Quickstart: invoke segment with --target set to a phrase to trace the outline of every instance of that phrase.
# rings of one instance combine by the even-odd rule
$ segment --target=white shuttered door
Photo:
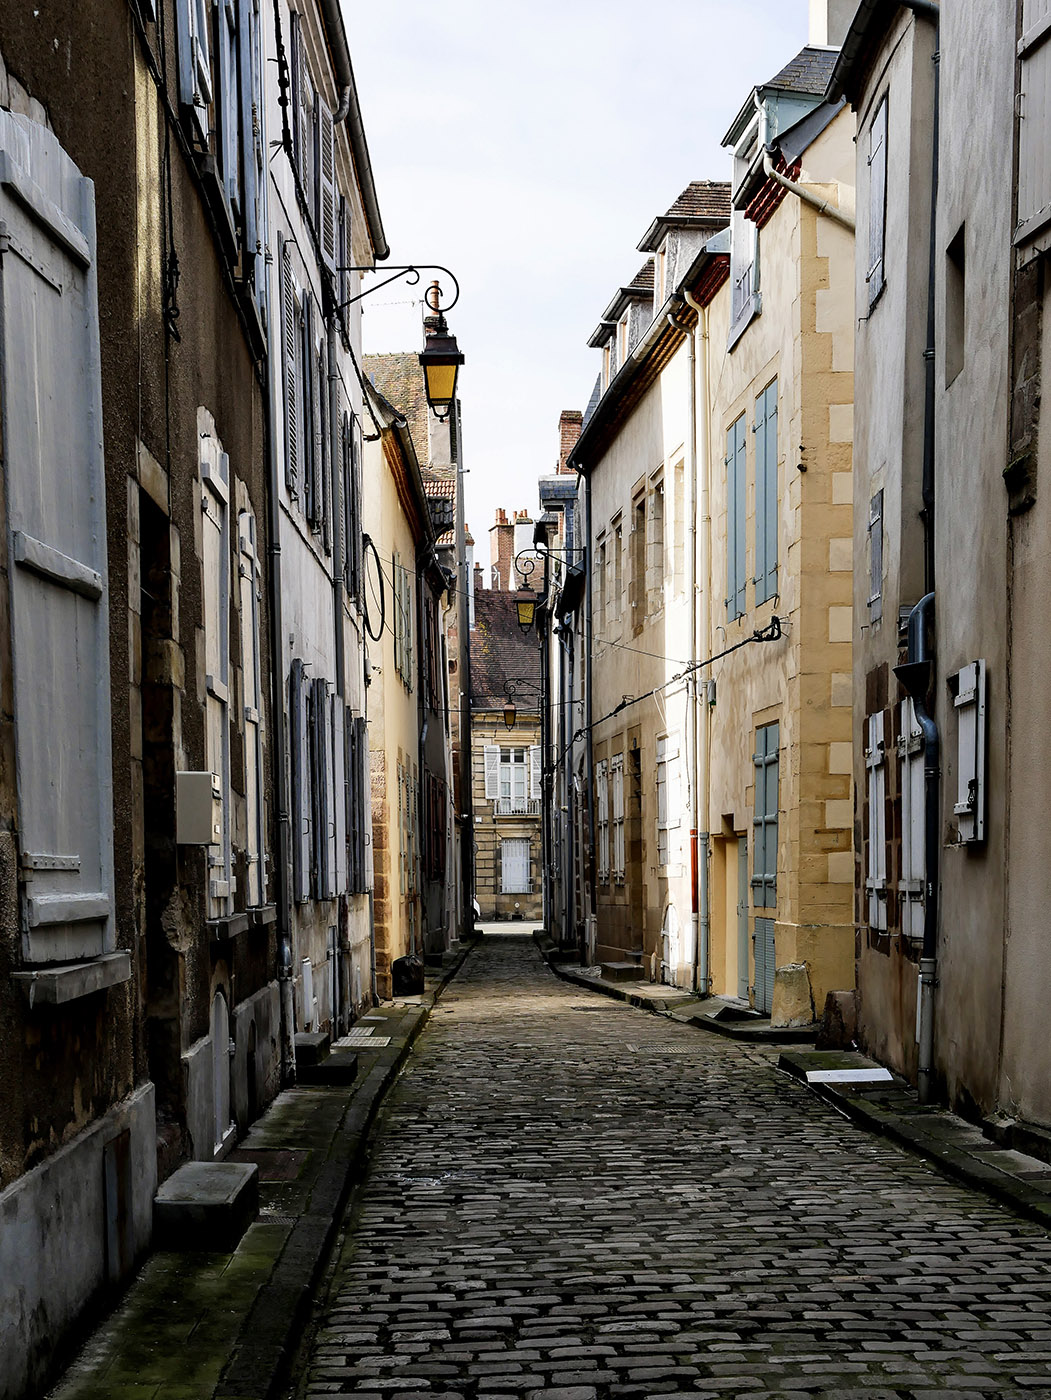
[[[18,819],[21,846],[24,953],[32,962],[93,956],[114,948],[110,708],[104,475],[93,190],[45,127],[0,110],[0,391],[8,515]]]

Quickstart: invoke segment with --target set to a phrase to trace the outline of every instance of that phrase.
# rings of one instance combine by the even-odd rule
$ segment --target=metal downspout
[[[456,416],[456,452],[454,462],[456,473],[457,624],[460,655],[459,679],[460,697],[458,708],[460,718],[459,737],[461,827],[461,875],[463,890],[461,937],[469,940],[474,933],[475,875],[475,840],[472,780],[471,687],[469,591],[472,584],[465,543],[465,493],[460,402],[457,398],[453,410]]]
[[[593,674],[593,568],[588,566],[586,578],[586,597],[584,647],[584,679],[585,703],[582,719],[585,729],[586,755],[585,769],[588,834],[588,898],[589,914],[585,917],[597,921],[597,862],[595,820],[593,730],[590,719],[592,704]],[[592,532],[592,491],[590,474],[585,474],[578,469],[578,475],[583,476],[585,488],[585,526],[581,536],[587,540],[587,547],[590,556]],[[581,965],[585,965],[587,958],[587,936],[586,925],[580,952]]]
[[[340,398],[340,376],[337,368],[338,340],[333,312],[327,323],[328,385],[329,404],[330,476],[329,498],[332,505],[332,591],[335,659],[335,689],[342,717],[346,694],[345,671],[346,642],[343,597],[344,566],[341,525],[343,508],[342,491],[341,426],[339,414]],[[333,1008],[333,1021],[340,1030],[337,1016],[342,1010],[341,937],[339,906],[341,898],[346,899],[345,892],[337,890],[336,936],[334,941],[335,979],[337,1006]]]
[[[815,195],[803,185],[790,179],[775,168],[768,148],[763,151],[763,168],[766,176],[821,214],[825,215],[853,233],[856,228],[855,219],[836,205]]]
[[[693,614],[698,645],[707,655],[709,645],[711,591],[710,582],[711,532],[710,497],[710,378],[708,310],[686,290],[685,299],[698,316],[693,335],[700,341],[700,355],[695,355],[701,382],[700,413],[693,412],[701,430],[695,437],[699,449],[695,472],[696,483],[693,498],[696,503],[691,560],[695,575]],[[699,894],[700,962],[696,990],[710,992],[710,842],[709,819],[710,795],[710,717],[706,682],[704,702],[695,694],[695,703],[704,704],[697,726],[696,773],[698,823],[701,829],[698,834]],[[700,562],[695,558],[699,542]],[[690,659],[697,659],[696,649]]]
[[[291,938],[292,919],[290,879],[290,810],[286,776],[287,769],[284,718],[285,714],[280,525],[280,477],[274,428],[275,414],[273,375],[269,374],[268,388],[263,400],[268,482],[267,499],[268,560],[267,580],[270,632],[271,719],[274,800],[277,826],[277,855],[275,877],[275,902],[277,914],[281,1081],[287,1087],[295,1083],[293,973]],[[268,355],[267,363],[268,373],[274,368]]]
[[[692,987],[695,992],[707,986],[708,941],[700,887],[707,883],[702,867],[707,859],[699,844],[698,721],[697,672],[692,672],[687,678],[687,709],[688,751],[690,766],[688,816],[690,834]],[[697,425],[696,350],[694,332],[687,330],[670,312],[666,320],[676,329],[686,331],[688,398],[688,420],[685,438],[685,469],[689,493],[685,508],[687,522],[695,522],[697,494]],[[687,580],[687,597],[689,601],[689,635],[687,656],[692,663],[698,656],[696,537],[695,525],[689,532]]]

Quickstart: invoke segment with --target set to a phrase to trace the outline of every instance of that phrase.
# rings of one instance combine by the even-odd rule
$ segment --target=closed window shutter
[[[926,853],[925,848],[924,764],[922,731],[916,718],[912,700],[907,698],[900,706],[900,733],[898,746],[900,761],[899,789],[901,794],[901,860],[899,885],[902,935],[917,939],[922,937],[925,890]]]
[[[778,464],[777,459],[777,383],[776,379],[756,400],[756,421],[754,431],[756,442],[755,477],[756,483],[756,510],[755,533],[756,561],[755,576],[756,604],[776,596],[777,590]]]
[[[965,667],[949,680],[955,685],[954,704],[958,727],[957,758],[957,800],[953,807],[958,820],[959,839],[964,843],[984,841],[985,793],[986,700],[986,665],[983,659]]]
[[[319,331],[316,305],[312,297],[308,302],[309,314],[308,343],[311,368],[311,393],[310,406],[312,449],[310,461],[309,522],[315,532],[321,532],[324,510],[324,487],[325,437],[323,411],[323,398],[324,367],[318,339]]]
[[[778,843],[779,761],[779,723],[772,723],[756,730],[756,750],[754,755],[753,876],[754,904],[758,907],[775,908]]]
[[[884,714],[881,710],[867,719],[867,745],[864,756],[868,777],[867,790],[868,840],[866,888],[868,899],[868,921],[872,928],[882,931],[887,929],[886,871],[886,778]]]
[[[324,552],[331,555],[332,543],[331,512],[331,486],[332,482],[330,404],[328,388],[327,342],[325,337],[321,336],[317,354],[319,391],[318,395],[319,409],[318,417],[320,436],[320,523]]]
[[[23,948],[29,962],[95,957],[115,948],[109,612],[106,547],[106,497],[93,189],[47,128],[0,110],[0,157],[7,165],[0,191],[0,220],[9,243],[0,272],[0,447],[5,465],[9,619],[13,669],[4,679],[12,688],[14,719],[14,781],[16,786]],[[20,184],[31,193],[29,207],[14,195]]]
[[[487,800],[497,800],[500,796],[500,750],[498,746],[486,745],[484,751],[485,796]]]
[[[310,775],[307,685],[302,661],[297,659],[292,662],[290,677],[291,772],[293,828],[292,846],[294,899],[298,902],[308,900],[310,891],[310,863],[312,828],[310,802]]]
[[[179,64],[179,93],[181,105],[190,113],[197,135],[206,139],[209,132],[208,108],[212,100],[211,67],[207,0],[176,0],[177,43]]]
[[[746,466],[745,419],[743,414],[732,426],[727,435],[727,611],[731,618],[742,616],[745,610],[746,560],[746,521],[745,470]]]
[[[290,14],[289,76],[288,111],[293,143],[293,157],[301,174],[303,170],[303,163],[301,154],[303,141],[302,132],[301,111],[302,46],[301,17],[296,11]]]
[[[284,378],[285,442],[285,480],[287,488],[294,501],[298,499],[300,440],[297,407],[297,366],[299,339],[299,312],[293,279],[290,244],[282,239],[280,243],[282,339]]]
[[[234,0],[218,0],[217,10],[218,48],[218,99],[216,103],[218,122],[218,153],[223,185],[235,215],[241,215],[240,147],[241,143],[240,131],[241,107],[238,78],[238,38],[237,11]]]
[[[261,21],[258,0],[242,0],[241,21],[239,32],[240,65],[241,137],[244,178],[244,224],[245,280],[251,284],[261,311],[265,314],[266,284],[264,261],[266,237],[264,223],[265,173],[265,135],[263,127],[262,84],[260,46]]]
[[[870,553],[870,587],[868,600],[870,619],[876,621],[882,619],[883,543],[883,507],[884,493],[882,488],[871,497],[868,530]]]
[[[869,305],[873,303],[884,285],[885,224],[886,220],[887,126],[887,96],[880,103],[870,126],[869,139],[869,243],[867,276]]]
[[[1022,19],[1022,35],[1018,46],[1019,60],[1018,143],[1018,198],[1016,242],[1022,242],[1043,230],[1051,219],[1051,155],[1048,148],[1047,133],[1051,119],[1051,28],[1046,23],[1049,13],[1046,0],[1024,0]]]
[[[245,858],[247,873],[246,903],[250,905],[261,905],[265,899],[265,829],[263,787],[262,714],[262,681],[260,659],[260,573],[256,547],[255,518],[249,511],[239,513],[239,598],[244,738],[246,821]]]
[[[542,795],[542,774],[541,747],[533,744],[530,748],[530,798],[539,799]]]
[[[319,207],[318,228],[323,259],[329,269],[334,271],[337,261],[337,211],[335,181],[334,129],[332,111],[319,95],[318,103],[319,183]]]

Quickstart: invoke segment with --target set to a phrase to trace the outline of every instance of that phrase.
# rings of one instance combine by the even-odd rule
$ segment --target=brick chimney
[[[514,554],[514,524],[509,521],[505,510],[497,508],[495,523],[490,529],[490,557],[494,581],[493,586],[505,591],[515,588],[511,580]]]
[[[559,421],[560,449],[558,471],[561,474],[573,471],[566,464],[569,455],[575,446],[581,434],[583,413],[578,410],[563,410]]]

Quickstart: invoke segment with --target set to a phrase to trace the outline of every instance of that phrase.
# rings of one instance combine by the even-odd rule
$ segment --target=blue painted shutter
[[[776,379],[757,398],[754,432],[756,443],[755,472],[756,494],[755,545],[756,550],[755,585],[755,600],[757,604],[775,596],[777,592],[778,474],[777,447],[777,383]]]
[[[207,141],[209,136],[209,106],[212,100],[208,0],[176,0],[175,9],[176,16],[180,103],[190,115],[198,136]]]
[[[754,904],[760,907],[775,908],[778,834],[779,768],[779,723],[761,726],[756,732],[756,750],[754,755],[753,876]]]
[[[50,131],[26,118],[0,110],[0,429],[7,490],[7,560],[9,573],[16,784],[21,871],[23,954],[33,961],[97,956],[113,950],[113,820],[105,484],[93,190]]]
[[[740,617],[745,613],[746,563],[746,457],[745,418],[743,414],[732,426],[727,437],[727,557],[728,569],[727,606],[730,618]]]

